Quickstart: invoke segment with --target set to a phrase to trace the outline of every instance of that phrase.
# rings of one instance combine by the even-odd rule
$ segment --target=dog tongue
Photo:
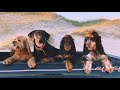
[[[42,48],[43,48],[43,43],[39,44],[38,43],[37,47]]]

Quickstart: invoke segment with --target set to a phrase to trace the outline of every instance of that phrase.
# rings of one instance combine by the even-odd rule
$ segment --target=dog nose
[[[15,41],[11,42],[14,44],[15,44]]]
[[[39,43],[45,43],[45,39],[41,37],[39,40]]]
[[[91,41],[89,41],[85,44],[90,45],[91,43]]]
[[[87,44],[90,44],[91,42],[91,40],[89,38],[87,41]]]

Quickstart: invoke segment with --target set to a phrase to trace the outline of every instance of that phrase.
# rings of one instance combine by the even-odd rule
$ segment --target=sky
[[[120,12],[53,12],[59,15],[61,15],[69,19],[80,21],[85,21],[98,19],[103,18],[113,20],[114,19],[118,19],[119,18],[120,20]]]

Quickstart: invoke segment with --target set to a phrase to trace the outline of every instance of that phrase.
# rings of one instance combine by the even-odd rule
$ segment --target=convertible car
[[[10,65],[4,65],[3,66],[2,61],[8,57],[9,57],[10,53],[11,52],[0,52],[0,78],[120,78],[120,57],[115,56],[113,55],[109,55],[108,53],[108,57],[110,58],[114,68],[114,71],[110,74],[109,74],[105,72],[104,72],[101,62],[97,61],[98,62],[93,62],[93,65],[91,74],[88,75],[83,73],[83,71],[82,64],[79,62],[76,63],[72,71],[73,72],[68,73],[66,70],[65,66],[64,66],[63,62],[52,62],[43,64],[38,62],[36,67],[33,69],[29,69],[29,66],[28,68],[27,63],[23,62],[16,62]],[[77,55],[80,56],[82,55],[82,52],[77,52]]]

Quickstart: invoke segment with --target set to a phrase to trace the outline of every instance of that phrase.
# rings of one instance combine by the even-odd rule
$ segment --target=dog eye
[[[22,40],[17,40],[20,42]]]

